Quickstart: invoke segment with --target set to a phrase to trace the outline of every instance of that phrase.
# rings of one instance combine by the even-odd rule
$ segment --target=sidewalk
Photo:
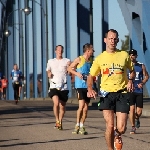
[[[144,98],[144,102],[143,107],[142,116],[150,116],[150,98]],[[49,98],[31,98],[29,99],[23,99],[26,101],[31,101],[29,100],[36,101],[43,101],[52,100]],[[91,101],[89,105],[90,106],[98,107],[97,106],[97,104],[99,100],[99,99],[98,97],[95,101],[95,99],[91,99]],[[77,98],[69,98],[67,102],[68,103],[74,104],[78,104],[78,102]]]

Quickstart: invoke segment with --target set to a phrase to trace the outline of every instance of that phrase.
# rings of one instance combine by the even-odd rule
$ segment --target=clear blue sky
[[[120,43],[119,41],[117,48],[120,49],[121,47],[121,40],[124,40],[125,38],[124,36],[128,34],[129,32],[125,23],[124,18],[122,14],[121,10],[117,1],[118,0],[109,0],[109,29],[111,29],[112,28],[117,30],[119,34]]]

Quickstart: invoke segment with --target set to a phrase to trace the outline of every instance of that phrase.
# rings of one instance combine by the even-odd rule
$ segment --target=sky
[[[120,49],[121,47],[121,40],[124,40],[125,38],[124,36],[128,34],[129,32],[125,23],[124,18],[122,14],[121,10],[117,1],[118,0],[109,0],[109,29],[115,29],[117,30],[119,34],[119,38],[120,42],[118,44],[117,48]]]

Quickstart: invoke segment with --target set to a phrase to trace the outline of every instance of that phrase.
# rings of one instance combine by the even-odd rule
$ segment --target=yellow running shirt
[[[109,92],[118,92],[116,91],[122,90],[126,88],[128,81],[127,74],[127,70],[128,68],[131,72],[133,69],[133,65],[131,61],[127,52],[122,50],[116,50],[116,52],[114,53],[109,53],[105,51],[96,57],[95,60],[94,60],[90,70],[90,74],[93,76],[97,76],[100,72],[101,76],[101,82],[100,86],[101,90],[103,90]]]

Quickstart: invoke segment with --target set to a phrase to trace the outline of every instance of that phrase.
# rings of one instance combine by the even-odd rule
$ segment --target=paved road
[[[86,128],[89,133],[88,135],[72,135],[72,131],[74,127],[76,119],[76,115],[77,105],[75,104],[67,104],[67,110],[63,121],[63,125],[64,131],[59,131],[53,128],[55,121],[53,116],[52,107],[52,101],[20,101],[18,105],[14,105],[14,101],[0,101],[0,150],[107,150],[105,141],[104,136],[105,126],[103,118],[102,113],[97,110],[95,106],[90,106],[89,110],[88,117],[85,124]],[[124,146],[122,150],[150,150],[150,116],[142,116],[141,121],[141,128],[137,129],[137,134],[133,135],[129,135],[130,129],[130,125],[128,121],[128,128],[126,133],[123,137]],[[150,108],[150,103],[149,101],[144,104],[147,110]]]

